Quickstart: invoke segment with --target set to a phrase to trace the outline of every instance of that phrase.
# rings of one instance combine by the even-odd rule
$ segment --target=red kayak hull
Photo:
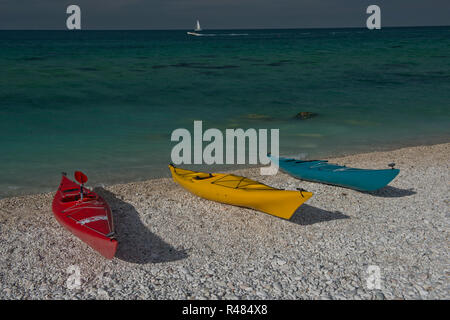
[[[55,195],[52,206],[53,212],[56,219],[60,224],[107,259],[112,259],[116,252],[118,243],[114,236],[114,230],[111,209],[104,199],[94,192],[84,189],[82,200],[80,196],[80,186],[63,175],[61,181],[60,185]]]

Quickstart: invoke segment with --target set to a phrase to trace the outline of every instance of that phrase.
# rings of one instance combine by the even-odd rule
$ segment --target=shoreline
[[[299,186],[315,194],[288,221],[256,211],[222,204],[195,197],[167,177],[145,181],[111,185],[97,190],[109,203],[112,209],[119,243],[116,259],[106,260],[59,225],[50,210],[54,192],[0,199],[0,299],[389,299],[448,299],[448,224],[450,143],[427,146],[411,147],[388,151],[350,155],[328,160],[349,166],[369,168],[387,168],[388,163],[394,161],[401,172],[390,185],[378,191],[368,193],[294,179],[280,171],[276,176],[260,176],[258,167],[232,171],[275,187],[293,190]],[[382,280],[380,289],[368,289],[367,284],[367,268],[372,265],[379,266]],[[72,265],[79,266],[81,274],[81,289],[67,289],[68,268]]]
[[[439,142],[415,145],[416,144],[402,144],[402,146],[394,145],[387,147],[388,148],[377,146],[376,151],[366,152],[357,152],[356,150],[337,153],[331,153],[327,156],[319,157],[322,159],[336,162],[349,157],[355,157],[359,155],[392,152],[403,149],[422,147],[427,147],[439,145],[444,145],[449,143],[447,138],[443,138],[444,142]],[[171,179],[169,170],[167,170],[166,175],[156,175],[155,177],[151,177],[147,179],[118,182],[114,182],[102,181],[94,184],[93,187],[110,187],[116,185],[124,185],[132,183],[141,183],[143,182],[161,179]],[[244,172],[247,170],[251,170],[260,169],[259,165],[244,167],[236,165],[228,165],[227,170],[220,170],[224,165],[217,165],[219,167],[216,172]],[[54,190],[42,192],[25,192],[16,194],[12,194],[4,196],[0,196],[0,201],[5,199],[14,198],[19,198],[46,194],[54,192]],[[375,167],[367,168],[368,169],[382,169],[387,167],[385,163],[379,168]],[[55,190],[56,190],[59,180],[55,184]],[[202,169],[193,168],[192,170],[197,170],[201,171]],[[211,168],[214,168],[216,165],[212,165]],[[396,162],[393,158],[391,162]],[[211,169],[212,173],[216,169]],[[207,165],[202,165],[200,166],[204,167]],[[209,172],[206,168],[205,171]],[[70,173],[68,172],[70,178]]]

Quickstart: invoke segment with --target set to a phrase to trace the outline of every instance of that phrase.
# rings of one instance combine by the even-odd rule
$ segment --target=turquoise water
[[[319,157],[448,141],[450,136],[450,27],[427,28],[388,28],[377,31],[361,29],[270,30],[210,31],[211,36],[189,37],[182,31],[0,31],[0,197],[55,189],[59,181],[59,172],[82,169],[90,176],[92,183],[108,183],[125,182],[169,175],[167,168],[173,144],[170,140],[171,131],[180,127],[192,129],[194,120],[203,120],[203,128],[280,128],[281,154]],[[319,116],[303,121],[291,119],[300,111],[314,112]]]

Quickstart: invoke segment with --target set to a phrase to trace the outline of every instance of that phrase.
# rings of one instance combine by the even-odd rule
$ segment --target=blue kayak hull
[[[334,185],[354,189],[361,191],[374,191],[384,187],[390,183],[399,173],[400,169],[384,169],[378,170],[351,168],[328,163],[327,161],[319,160],[309,161],[305,161],[283,158],[279,158],[279,165],[282,170],[295,177],[304,180]]]

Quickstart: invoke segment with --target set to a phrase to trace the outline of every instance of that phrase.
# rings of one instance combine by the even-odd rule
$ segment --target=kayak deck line
[[[106,220],[108,219],[106,215],[98,215],[100,216],[95,216],[87,218],[80,220],[77,221],[78,224],[85,225],[85,224],[101,220]]]
[[[78,204],[66,209],[62,211],[61,212],[65,213],[76,210],[89,209],[104,209],[104,207],[99,205],[95,206],[79,206],[79,204]]]
[[[101,232],[100,231],[90,227],[89,226],[85,224],[82,224],[80,225],[90,230],[99,234],[108,238],[114,239],[111,237],[107,235],[112,234],[110,233],[106,234]],[[80,221],[78,220],[77,220],[70,216],[67,217],[71,219],[77,223]]]
[[[252,190],[277,190],[276,188],[271,187],[259,182],[251,180],[245,177],[241,177],[230,174],[228,174],[210,183],[213,184],[220,185],[220,186],[237,189],[248,189],[250,188],[245,188],[251,185],[261,185],[265,187],[266,188],[260,189],[250,189]],[[239,180],[238,184],[234,187],[219,184],[218,182],[234,182]],[[222,180],[228,177],[236,177],[239,179],[231,180],[226,180],[224,181]],[[252,181],[244,186],[239,186],[242,184],[241,183],[245,180]],[[282,190],[283,189],[278,189],[278,190]]]

